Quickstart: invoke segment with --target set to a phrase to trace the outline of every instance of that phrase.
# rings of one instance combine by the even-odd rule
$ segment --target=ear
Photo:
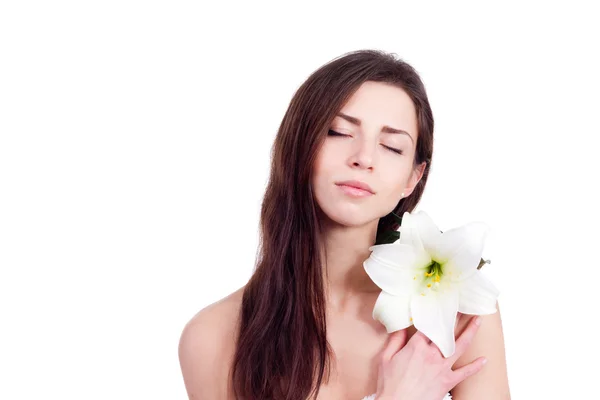
[[[421,179],[423,175],[426,168],[427,164],[428,163],[424,162],[419,165],[415,167],[409,179],[409,186],[406,188],[405,193],[405,197],[407,197],[412,193],[414,189]]]

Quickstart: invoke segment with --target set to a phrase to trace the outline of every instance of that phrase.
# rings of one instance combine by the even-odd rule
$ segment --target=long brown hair
[[[404,90],[414,102],[418,124],[417,145],[413,166],[427,162],[421,179],[411,195],[400,200],[393,213],[400,216],[406,211],[412,211],[420,200],[428,177],[432,157],[434,121],[424,85],[415,69],[395,55],[376,50],[361,50],[347,53],[330,61],[311,74],[295,93],[283,118],[272,148],[270,176],[262,204],[260,220],[260,243],[254,272],[244,289],[236,347],[230,378],[236,398],[252,400],[274,399],[303,400],[314,394],[315,399],[324,379],[328,380],[332,351],[326,338],[326,311],[321,259],[319,251],[322,235],[317,205],[312,192],[311,183],[312,166],[331,123],[343,105],[363,82],[372,81],[392,84]],[[391,213],[379,220],[378,231],[399,228]]]

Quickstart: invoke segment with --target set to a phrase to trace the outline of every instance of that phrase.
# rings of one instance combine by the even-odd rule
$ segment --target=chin
[[[336,224],[349,227],[355,227],[362,226],[380,218],[371,211],[367,213],[364,206],[356,207],[350,207],[340,204],[322,208],[323,212],[327,218]]]

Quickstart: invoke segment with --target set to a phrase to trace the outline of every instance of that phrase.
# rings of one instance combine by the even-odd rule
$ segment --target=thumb
[[[400,329],[402,330],[395,331],[389,334],[387,341],[383,350],[382,351],[382,361],[387,362],[399,351],[403,348],[406,343],[407,339],[407,329]]]

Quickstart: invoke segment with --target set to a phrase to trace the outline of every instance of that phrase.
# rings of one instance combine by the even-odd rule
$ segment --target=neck
[[[323,258],[322,256],[325,287],[325,291],[329,305],[335,309],[344,309],[352,298],[360,299],[381,292],[366,273],[362,264],[370,255],[369,247],[375,243],[377,230],[378,219],[361,226],[350,227],[329,222],[324,228]]]

